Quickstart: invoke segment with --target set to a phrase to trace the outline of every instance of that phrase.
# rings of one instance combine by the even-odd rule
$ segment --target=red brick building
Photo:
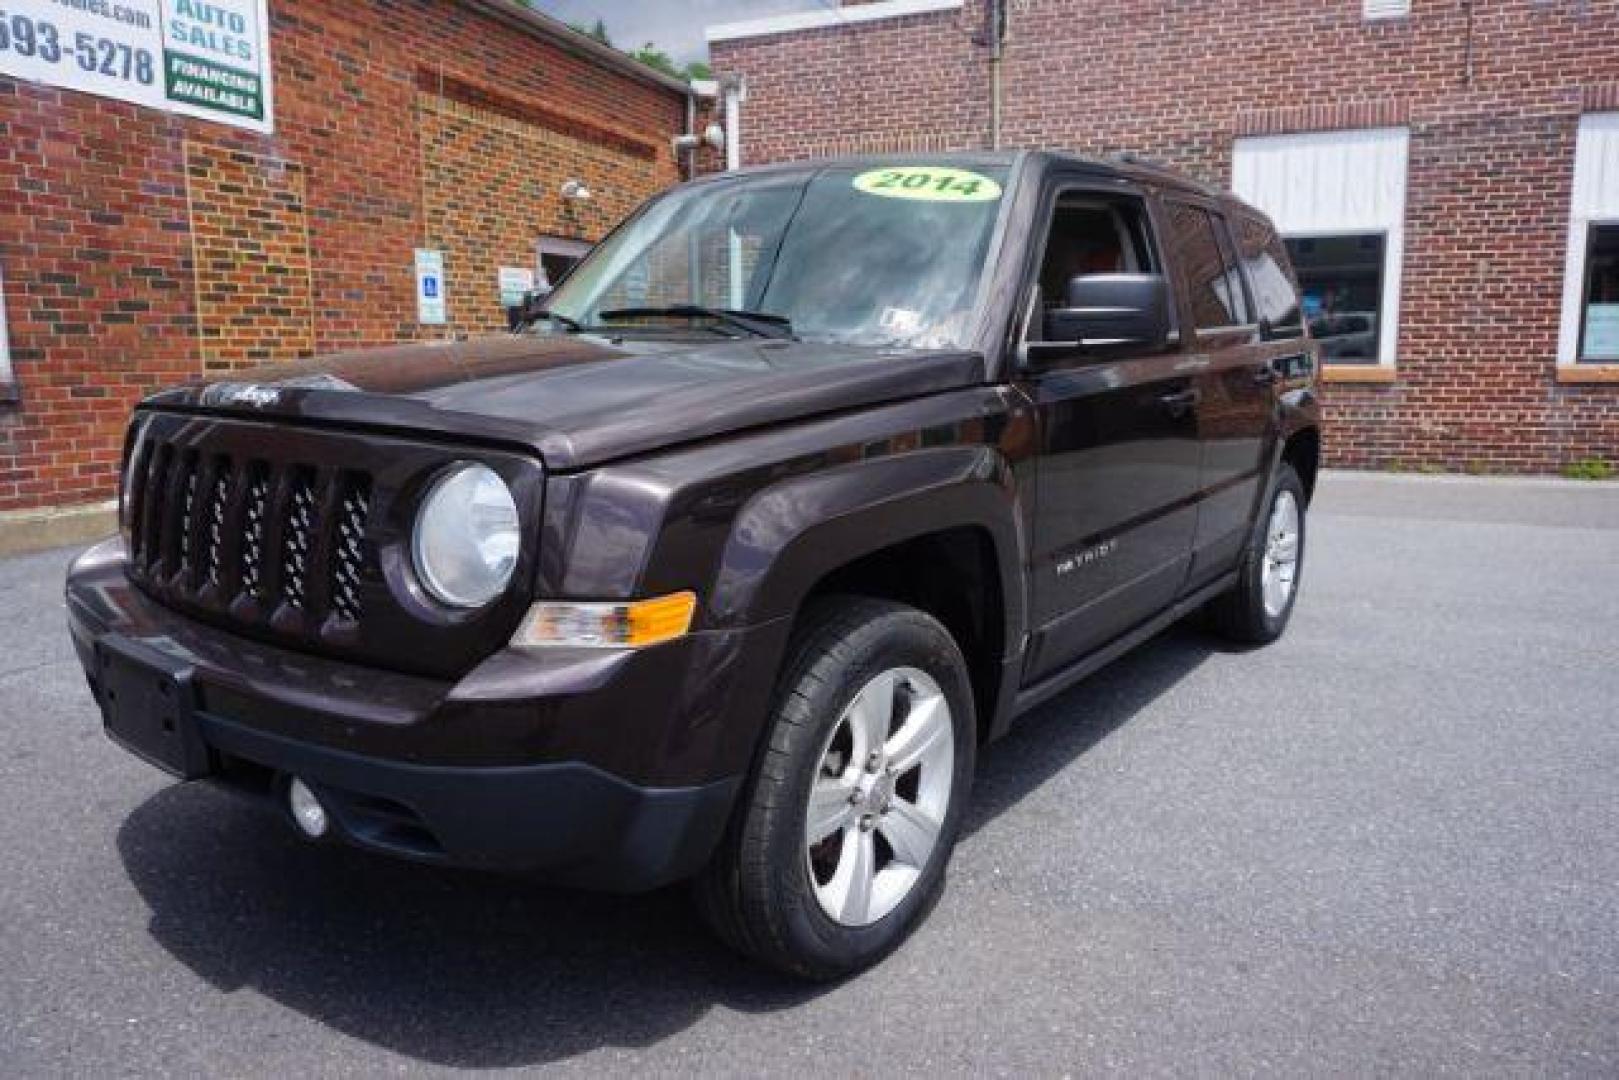
[[[1331,459],[1344,466],[1546,472],[1593,460],[1619,465],[1619,4],[1612,0],[1196,0],[879,0],[709,28],[713,66],[730,90],[743,163],[835,153],[940,150],[989,146],[1066,148],[1092,155],[1133,150],[1235,190],[1270,213],[1290,240],[1313,327],[1325,345]],[[1004,11],[1005,35],[994,33],[996,10]]]
[[[0,516],[31,508],[93,503],[112,496],[127,410],[145,392],[207,372],[341,348],[502,326],[501,267],[510,283],[557,261],[599,236],[646,196],[680,178],[672,137],[688,129],[689,93],[682,85],[509,0],[230,0],[207,5],[171,0],[70,3],[8,4],[0,74]],[[72,89],[87,59],[110,89]],[[138,34],[169,34],[189,37],[177,58],[168,40],[148,48]],[[443,275],[426,286],[418,280],[418,248]],[[172,92],[176,74],[192,80],[184,101]],[[186,11],[212,25],[177,28]],[[154,104],[168,72],[173,100]],[[193,57],[212,48],[223,64]],[[74,51],[81,32],[93,50]]]

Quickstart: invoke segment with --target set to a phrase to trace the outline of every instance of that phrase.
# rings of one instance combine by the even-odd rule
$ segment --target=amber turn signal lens
[[[688,633],[695,612],[696,596],[690,590],[651,599],[620,603],[543,601],[533,605],[512,639],[513,647],[531,649],[553,647],[596,648],[639,648],[678,638]]]

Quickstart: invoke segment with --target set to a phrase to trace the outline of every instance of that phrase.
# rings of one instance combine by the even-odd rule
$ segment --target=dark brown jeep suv
[[[1320,443],[1312,346],[1283,246],[1265,217],[1231,198],[1142,163],[1023,153],[810,162],[715,176],[657,196],[619,228],[512,335],[357,352],[158,393],[138,407],[128,432],[119,536],[82,555],[66,582],[71,634],[112,739],[170,773],[263,794],[305,835],[426,861],[526,872],[593,887],[642,890],[690,877],[707,918],[737,948],[797,975],[829,978],[874,962],[904,939],[935,898],[967,804],[977,750],[1020,714],[1197,608],[1242,642],[1267,642],[1282,633],[1295,601]]]

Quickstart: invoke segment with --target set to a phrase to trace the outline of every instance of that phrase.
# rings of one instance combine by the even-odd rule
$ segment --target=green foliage
[[[1615,467],[1606,461],[1592,458],[1573,462],[1564,465],[1561,471],[1563,476],[1570,479],[1598,481],[1611,479],[1615,474]]]
[[[601,18],[597,18],[593,26],[587,26],[582,23],[570,23],[570,28],[601,43],[609,46],[613,44],[604,22]],[[531,4],[533,0],[528,0]]]
[[[712,78],[712,71],[708,64],[701,61],[694,61],[681,68],[669,54],[651,42],[646,42],[640,49],[626,53],[633,59],[666,75],[687,81]],[[605,45],[616,48],[602,18],[597,18],[592,26],[581,23],[569,23],[570,28]],[[534,0],[524,0],[532,6]]]
[[[711,78],[712,73],[708,64],[698,60],[681,67],[664,51],[648,41],[642,48],[630,54],[636,60],[667,75],[689,82],[693,80]]]
[[[645,65],[668,75],[680,78],[681,72],[672,59],[666,52],[656,47],[654,43],[648,41],[640,49],[630,53],[633,58]]]

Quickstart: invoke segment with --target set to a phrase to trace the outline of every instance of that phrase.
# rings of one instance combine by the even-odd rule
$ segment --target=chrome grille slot
[[[199,562],[204,582],[216,588],[221,585],[223,554],[233,477],[231,459],[221,454],[214,459],[212,477],[202,518],[202,556]]]
[[[370,504],[370,478],[349,472],[341,478],[341,493],[332,562],[331,598],[332,610],[337,617],[353,622],[359,620],[361,612],[360,587],[362,570],[367,560],[366,541]]]
[[[165,514],[169,475],[174,455],[173,447],[166,444],[158,447],[156,452],[150,454],[150,467],[142,491],[143,508],[139,515],[142,525],[142,536],[138,551],[138,564],[145,573],[158,573],[161,556],[162,526]]]
[[[175,526],[175,547],[174,564],[180,576],[189,583],[191,578],[193,541],[192,536],[195,520],[198,477],[199,473],[197,455],[192,451],[183,455],[178,489],[179,493],[179,511]]]
[[[317,523],[318,500],[313,469],[298,466],[293,472],[289,487],[287,514],[282,543],[281,588],[284,599],[293,608],[302,611],[306,605]]]
[[[246,472],[247,487],[243,505],[242,536],[240,574],[242,593],[256,601],[264,600],[264,576],[266,536],[269,511],[270,482],[268,466],[262,462],[251,462]]]

